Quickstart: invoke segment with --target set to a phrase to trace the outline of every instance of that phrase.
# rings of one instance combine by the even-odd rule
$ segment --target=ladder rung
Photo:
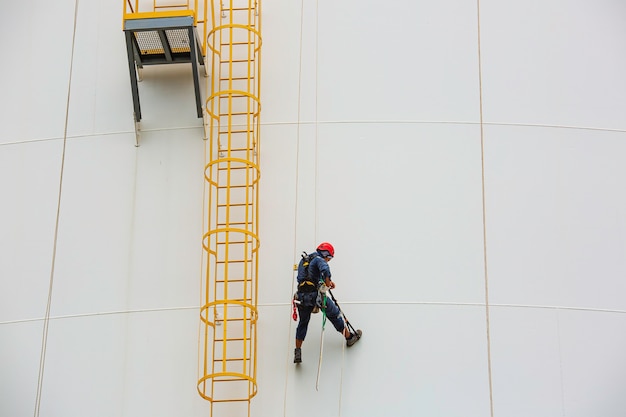
[[[238,167],[240,168],[234,167],[229,168],[231,169],[243,169],[246,167]],[[229,188],[225,185],[221,186],[218,188],[222,189]],[[220,168],[221,171],[227,170],[228,168]],[[236,186],[233,185],[229,186],[232,188]],[[253,163],[252,159],[251,161],[250,159],[249,162]],[[238,153],[242,152],[243,151],[238,151]],[[253,184],[250,184],[250,188],[252,185]],[[236,152],[232,152],[230,153],[234,153]],[[224,164],[224,162],[221,163]]]
[[[249,302],[253,301],[249,298],[245,298],[247,299],[240,298],[242,299],[233,299],[236,301],[245,302]],[[241,317],[231,317],[226,320],[243,320],[243,318]],[[224,318],[217,318],[217,321],[224,321]],[[249,316],[247,319],[251,319]],[[227,339],[228,341],[228,338]]]
[[[220,81],[239,80],[252,80],[254,79],[253,75],[252,77],[236,77],[224,78],[220,78]]]
[[[243,245],[247,243],[251,245],[254,242],[250,241],[247,242],[243,241],[232,242],[233,245],[237,244],[238,245]],[[251,259],[246,259],[248,260],[234,261],[229,261],[232,262],[238,263],[245,262],[251,262]],[[222,261],[215,261],[218,263],[225,263],[225,260],[220,260]],[[223,242],[219,242],[218,245],[224,245],[224,243]]]
[[[224,9],[221,11],[226,13],[231,12],[246,12],[244,11],[252,12],[256,15],[255,11],[254,9],[246,8],[234,8],[230,9]],[[255,25],[252,23],[246,26],[254,27]],[[226,16],[222,16],[222,19],[226,18],[224,17]]]
[[[235,319],[231,318],[226,320],[228,322],[229,321],[244,321],[242,320],[244,319],[240,318]],[[242,339],[234,340],[236,339],[228,340],[226,341],[237,341],[241,342],[242,341],[246,341],[247,339],[240,338]],[[221,322],[225,321],[225,320],[220,318],[216,321],[221,321]],[[245,320],[249,321],[253,320],[252,318],[248,318]],[[213,342],[215,344],[219,342],[217,340]],[[220,343],[224,343],[223,339],[222,341],[218,343]]]
[[[243,321],[244,319],[240,317],[236,317],[238,318],[229,318],[225,320],[224,318],[217,318],[216,321]],[[225,340],[226,342],[233,341],[241,341],[246,339],[240,338],[228,338]],[[220,342],[224,342],[224,340],[225,339],[221,339],[217,340],[218,339],[214,340],[214,343]],[[249,317],[245,319],[247,320],[251,320],[253,319]],[[252,300],[245,300],[246,302],[250,302]]]
[[[219,133],[220,135],[224,135],[228,133],[249,133],[253,131],[250,129],[242,129],[240,130],[227,130],[220,132],[216,132]]]
[[[239,338],[229,338],[225,339],[214,339],[214,342],[221,342],[219,343],[226,341],[226,342],[235,341],[240,341],[247,340],[249,339]],[[218,321],[222,321],[224,320],[220,320]]]
[[[218,191],[226,191],[229,189],[239,189],[250,188],[252,191],[253,187],[252,185],[248,186],[244,185],[233,185],[229,186],[221,186],[217,187]]]
[[[247,151],[252,152],[255,150],[252,148],[233,148],[229,149],[229,152],[242,152]]]
[[[254,45],[253,43],[247,42],[230,42],[226,43],[221,43],[220,46],[227,46],[234,45],[232,46],[239,45]]]
[[[235,157],[236,155],[242,156],[242,153],[249,153],[253,154],[255,150],[251,149],[247,149],[243,148],[241,149],[235,149],[230,151],[231,156]],[[226,186],[220,186],[222,187],[218,187],[218,189],[222,189],[229,188]],[[236,186],[237,188],[241,188],[244,186],[242,185],[238,185],[240,186]],[[244,158],[247,159],[251,161],[251,158]],[[236,187],[234,186],[229,187],[231,188],[235,188]]]
[[[249,357],[245,358],[241,357],[243,358],[225,358],[219,359],[214,358],[213,361],[216,362],[220,362],[224,361],[228,362],[237,361],[245,361],[243,360],[249,361],[250,359]]]
[[[233,260],[223,261],[225,260],[220,261],[216,261],[217,264],[234,263],[247,263],[252,262],[251,258],[250,260]],[[229,279],[228,282],[240,282],[246,280],[244,279]],[[218,282],[226,282],[226,280],[218,280],[220,281],[215,281]]]
[[[226,280],[222,279],[217,279],[213,282],[221,284],[228,283],[236,283],[247,282],[251,282],[250,278],[236,278]],[[220,261],[219,260],[218,264],[223,264],[226,262]],[[241,262],[230,262],[233,263],[243,263],[243,261]],[[252,261],[246,261],[249,263]]]
[[[244,203],[230,203],[228,204],[218,204],[217,207],[243,207],[251,205],[252,204]]]
[[[244,398],[240,398],[236,399],[214,399],[210,402],[214,403],[235,402],[248,402],[251,400]],[[214,376],[213,381],[214,382],[216,383],[221,382],[227,382],[242,381],[246,381],[246,379],[238,378],[234,378],[222,379],[216,380]]]
[[[218,116],[227,116],[232,115],[230,116],[248,115],[252,115],[252,113],[248,112],[233,112],[229,113],[219,113]]]
[[[249,225],[252,223],[250,222],[229,222],[228,225],[230,226],[237,225],[244,226]],[[225,226],[228,224],[224,223],[217,223],[217,226]],[[246,243],[242,241],[240,242],[235,242],[233,243],[241,244]],[[247,243],[252,243],[250,242],[249,242]]]
[[[218,186],[217,188],[218,190],[222,189],[245,188],[249,188],[248,186],[244,185],[230,185],[228,186]]]
[[[229,59],[231,60],[226,60],[220,61],[221,64],[234,63],[245,63],[249,62],[252,63],[256,61],[253,59]]]

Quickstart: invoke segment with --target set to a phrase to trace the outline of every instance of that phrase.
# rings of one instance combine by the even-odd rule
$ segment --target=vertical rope
[[[299,166],[300,142],[301,112],[301,97],[302,75],[303,24],[304,16],[304,0],[301,0],[300,32],[299,49],[298,87],[297,119],[296,154],[295,179],[294,214],[294,227],[293,250],[293,259],[296,259],[298,253],[296,248],[297,242],[297,227],[298,205]],[[294,289],[294,283],[292,279],[292,294]]]
[[[480,140],[481,148],[481,181],[482,203],[483,241],[484,282],[485,292],[486,335],[487,349],[488,375],[489,391],[490,413],[491,417],[494,417],[493,398],[493,390],[491,356],[490,319],[488,273],[487,241],[486,220],[485,176],[484,143],[483,99],[482,94],[482,69],[481,52],[480,7],[480,0],[477,0],[477,19],[478,71],[479,93]]]
[[[297,228],[298,206],[299,165],[300,143],[301,102],[302,70],[303,31],[304,9],[304,0],[301,0],[299,52],[298,85],[297,122],[296,145],[295,187],[294,206],[294,222],[293,253],[293,259],[297,258]],[[286,417],[289,374],[289,369],[290,355],[286,354],[285,379],[284,397],[283,408],[283,416]],[[291,321],[293,319],[289,316],[289,327],[287,347],[288,354],[293,338]],[[293,274],[292,270],[291,294],[295,293]]]
[[[49,326],[52,296],[57,249],[61,202],[62,194],[64,169],[67,141],[67,137],[69,113],[72,77],[74,58],[75,43],[77,23],[77,15],[79,0],[75,0],[73,31],[69,73],[66,104],[63,141],[59,182],[59,191],[58,193],[52,256],[46,309],[43,321],[43,327],[41,349],[34,413],[34,417],[39,417],[43,384],[45,366]]]
[[[318,391],[321,372],[322,362],[323,349],[324,335],[325,326],[327,318],[326,313],[326,296],[327,295],[323,294],[322,299],[322,304],[321,308],[323,320],[322,318],[322,326],[320,340],[320,352],[319,356],[317,373],[316,384],[316,389]]]
[[[315,175],[314,179],[315,195],[315,204],[314,208],[315,212],[314,219],[315,217],[315,225],[314,240],[317,245],[318,237],[317,239],[318,233],[318,179],[318,71],[319,65],[318,61],[319,25],[319,0],[316,0],[315,25],[315,117],[314,121],[315,129],[315,139],[314,164]]]

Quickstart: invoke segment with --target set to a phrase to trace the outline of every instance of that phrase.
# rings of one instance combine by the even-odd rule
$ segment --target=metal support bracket
[[[200,87],[199,66],[203,67],[204,76],[208,76],[208,70],[206,66],[201,43],[194,22],[193,16],[169,17],[131,19],[124,21],[124,30],[133,102],[134,118],[135,122],[140,122],[142,116],[139,95],[138,83],[143,77],[143,65],[154,65],[184,63],[191,63],[194,88],[196,109],[198,118],[203,117],[202,101]]]

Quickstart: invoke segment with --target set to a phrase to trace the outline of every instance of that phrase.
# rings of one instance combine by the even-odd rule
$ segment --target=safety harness
[[[316,285],[311,277],[311,271],[309,270],[309,266],[313,259],[320,256],[316,253],[309,254],[303,251],[302,256],[302,262],[301,266],[304,268],[304,272],[307,279],[298,284],[297,292],[306,293],[317,293],[320,300],[319,306],[316,304],[313,309],[312,313],[318,313],[321,308],[323,315],[323,328],[326,322],[326,288],[324,281],[320,278]],[[295,322],[297,319],[297,313],[296,304],[301,303],[297,298],[297,294],[294,294],[293,305],[293,312],[292,317]]]
[[[316,254],[318,253],[308,254],[303,251],[301,256],[303,260],[302,266],[308,279],[302,282],[298,286],[298,292],[313,292],[318,291],[319,286],[323,282],[320,276],[320,281],[316,284],[312,282],[311,273],[309,269],[309,266],[313,259],[320,255]]]

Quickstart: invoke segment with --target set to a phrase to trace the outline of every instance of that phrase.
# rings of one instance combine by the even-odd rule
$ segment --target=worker
[[[299,321],[297,326],[294,356],[294,363],[302,363],[301,348],[306,335],[311,314],[318,312],[320,308],[324,309],[325,314],[338,332],[342,333],[348,347],[353,345],[361,338],[362,330],[351,331],[345,323],[339,308],[333,301],[331,297],[326,297],[326,290],[335,288],[335,284],[331,278],[331,273],[328,263],[333,259],[335,252],[334,248],[329,242],[323,242],[317,247],[315,252],[303,257],[298,266],[298,273],[297,277],[298,287],[294,298],[299,314]]]

